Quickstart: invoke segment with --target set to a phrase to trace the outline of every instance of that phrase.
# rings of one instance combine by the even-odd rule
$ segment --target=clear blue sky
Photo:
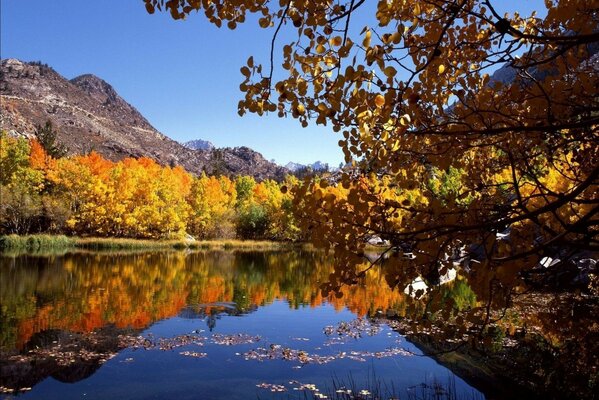
[[[291,161],[305,163],[321,160],[335,166],[342,162],[342,154],[337,145],[339,136],[326,127],[310,127],[303,129],[296,120],[279,118],[274,115],[260,117],[250,114],[240,118],[237,114],[237,104],[242,94],[238,88],[242,78],[239,69],[251,54],[258,61],[267,62],[272,30],[262,30],[253,22],[240,25],[235,31],[211,26],[201,14],[184,21],[173,21],[167,13],[147,14],[142,0],[1,0],[0,54],[2,58],[16,58],[26,61],[42,60],[68,79],[87,73],[93,73],[110,83],[124,99],[133,105],[160,131],[176,140],[206,139],[221,147],[246,145],[281,164]],[[540,0],[518,2],[518,8],[524,12],[543,3]],[[511,4],[506,0],[502,0],[503,5]]]

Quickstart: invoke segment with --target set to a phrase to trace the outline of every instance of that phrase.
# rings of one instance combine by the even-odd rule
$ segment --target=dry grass
[[[191,240],[160,240],[124,238],[68,237],[61,235],[9,235],[0,237],[0,252],[15,251],[31,251],[54,250],[73,248],[92,250],[153,250],[172,249],[177,250],[181,249],[204,250],[273,250],[297,248],[307,248],[309,245],[286,242],[243,240],[236,240],[232,239],[199,241]]]

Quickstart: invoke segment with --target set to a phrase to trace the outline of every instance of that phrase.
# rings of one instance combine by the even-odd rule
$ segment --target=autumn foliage
[[[224,176],[194,176],[180,167],[165,167],[148,158],[126,158],[118,162],[109,161],[97,153],[53,159],[36,140],[15,139],[4,135],[0,137],[0,163],[2,167],[0,221],[0,232],[11,233],[52,232],[96,236],[144,238],[180,238],[188,234],[201,239],[241,237],[246,238],[290,240],[297,239],[298,232],[291,211],[291,195],[281,193],[281,184],[269,180],[257,182],[250,177],[239,177],[236,181]],[[285,185],[294,184],[290,177]],[[240,190],[244,196],[237,196]]]
[[[271,57],[262,65],[251,56],[241,70],[242,77],[239,113],[271,113],[298,119],[303,127],[311,123],[329,125],[340,136],[339,144],[347,161],[357,167],[334,181],[307,180],[294,192],[304,231],[310,231],[315,243],[335,253],[339,267],[326,288],[338,290],[344,282],[354,282],[368,265],[363,256],[364,239],[374,235],[387,240],[390,249],[410,256],[397,258],[397,272],[388,281],[407,283],[438,268],[445,272],[457,254],[465,253],[480,262],[478,280],[488,293],[507,293],[517,286],[521,271],[533,268],[544,255],[569,260],[587,251],[599,251],[598,222],[599,201],[598,90],[599,1],[593,0],[544,1],[545,8],[526,15],[517,12],[518,2],[498,2],[490,0],[415,0],[367,2],[363,0],[332,2],[328,0],[263,2],[224,0],[219,2],[144,0],[148,12],[168,11],[174,19],[190,19],[199,10],[212,24],[234,28],[255,13],[261,28],[272,29]],[[280,43],[291,36],[292,42]]]

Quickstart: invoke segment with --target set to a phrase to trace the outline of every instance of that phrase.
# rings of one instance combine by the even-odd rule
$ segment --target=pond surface
[[[383,318],[389,310],[401,310],[406,300],[403,292],[389,289],[381,272],[371,270],[363,283],[343,290],[343,297],[321,297],[318,285],[327,279],[333,266],[320,253],[296,252],[214,252],[92,253],[80,252],[46,256],[34,255],[0,256],[1,289],[0,340],[0,385],[5,397],[49,399],[219,399],[408,398],[483,398],[479,392],[428,357],[393,329],[393,321]]]

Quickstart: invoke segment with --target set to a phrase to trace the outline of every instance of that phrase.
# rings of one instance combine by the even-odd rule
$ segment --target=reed
[[[84,238],[77,238],[75,241],[75,247],[90,250],[126,250],[149,249],[168,249],[173,248],[176,241],[167,241],[144,239],[118,238],[105,238],[88,237]]]
[[[29,251],[39,251],[55,249],[65,249],[73,246],[76,239],[61,235],[35,234],[37,235],[10,235],[0,236],[0,251],[12,251],[16,250]]]

